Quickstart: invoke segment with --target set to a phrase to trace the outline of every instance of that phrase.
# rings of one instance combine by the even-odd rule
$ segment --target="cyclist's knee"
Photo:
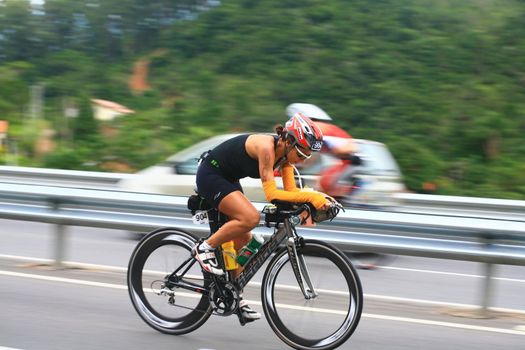
[[[247,232],[259,225],[260,219],[260,214],[258,211],[254,210],[255,211],[251,211],[245,215],[243,217],[241,221],[243,225],[247,228]]]

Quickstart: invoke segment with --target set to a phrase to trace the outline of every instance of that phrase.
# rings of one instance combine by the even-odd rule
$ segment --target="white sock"
[[[207,241],[204,241],[204,242],[200,244],[200,248],[206,250],[214,250],[214,248],[210,245],[209,244]]]

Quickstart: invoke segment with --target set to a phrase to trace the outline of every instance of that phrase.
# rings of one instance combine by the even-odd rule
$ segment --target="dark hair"
[[[285,140],[287,136],[287,132],[285,131],[283,126],[281,124],[277,124],[275,127],[275,131],[278,136],[282,139]]]

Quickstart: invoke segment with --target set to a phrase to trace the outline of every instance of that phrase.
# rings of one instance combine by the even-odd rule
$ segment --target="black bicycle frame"
[[[239,290],[242,290],[270,256],[273,253],[277,250],[282,242],[287,238],[291,238],[295,237],[295,229],[287,218],[275,224],[274,233],[269,240],[264,243],[257,252],[247,263],[238,278],[233,280]],[[183,281],[183,277],[196,260],[189,258],[167,278],[169,284],[178,287],[207,295],[209,291],[201,287],[190,282]],[[210,236],[214,233],[227,221],[227,217],[221,214],[215,209],[211,209],[209,217],[211,218],[210,225]],[[297,264],[295,252],[288,246],[289,252],[293,261],[293,267],[299,282],[302,286],[302,281]],[[221,276],[210,275],[212,280],[223,278]],[[224,264],[222,259],[218,259],[223,266]],[[182,270],[184,271],[179,274],[176,273]]]
[[[250,259],[239,276],[235,281],[239,289],[242,290],[256,273],[272,253],[276,251],[281,243],[287,238],[290,227],[288,229],[285,227],[279,227],[281,228],[276,228],[274,233],[267,242],[265,242],[253,257],[254,258]],[[289,225],[289,223],[285,221],[287,223],[284,225]]]

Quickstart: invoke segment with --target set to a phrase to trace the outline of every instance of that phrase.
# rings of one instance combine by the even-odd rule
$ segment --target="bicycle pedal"
[[[249,323],[253,322],[259,319],[251,319],[243,317],[241,311],[240,311],[236,313],[238,317],[239,321],[241,325],[241,326],[245,326],[248,322]]]
[[[258,319],[248,319],[243,316],[241,311],[239,310],[240,311],[236,312],[237,315],[241,326],[245,326],[248,322],[249,323],[256,321]]]
[[[247,320],[243,317],[241,312],[239,311],[236,312],[237,315],[241,326],[245,326],[248,321],[249,320]]]

